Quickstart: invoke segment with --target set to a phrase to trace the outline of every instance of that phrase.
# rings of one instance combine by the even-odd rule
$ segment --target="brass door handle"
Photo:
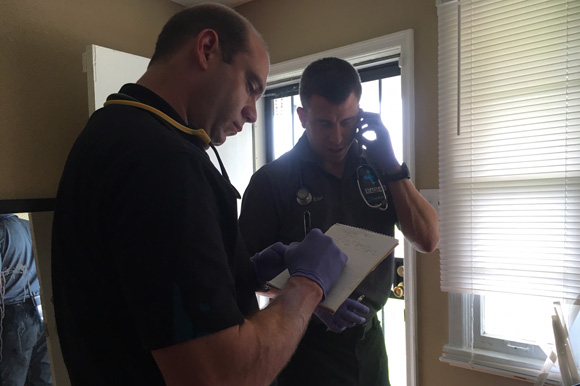
[[[404,296],[404,282],[400,282],[397,286],[393,288],[393,292],[396,297],[400,298]]]

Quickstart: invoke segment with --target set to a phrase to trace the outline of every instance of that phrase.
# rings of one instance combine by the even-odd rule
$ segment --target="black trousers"
[[[311,322],[307,331],[290,362],[278,377],[278,386],[319,386],[323,385],[334,386],[390,386],[388,375],[388,363],[382,330],[379,322],[376,317],[363,326],[359,326],[348,329],[339,334],[327,331],[325,325]]]

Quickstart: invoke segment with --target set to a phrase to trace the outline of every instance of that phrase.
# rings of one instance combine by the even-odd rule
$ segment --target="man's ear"
[[[302,107],[298,107],[297,110],[297,112],[299,119],[301,122],[303,128],[306,128],[306,122],[307,114],[306,109],[305,109]]]
[[[210,29],[206,29],[201,31],[198,35],[196,39],[195,50],[195,56],[197,61],[201,68],[205,70],[209,67],[210,61],[211,61],[217,58],[221,61],[221,50],[219,46],[219,38],[217,34],[214,30]]]

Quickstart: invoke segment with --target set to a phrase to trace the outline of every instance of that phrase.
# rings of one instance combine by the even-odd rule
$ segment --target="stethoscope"
[[[357,182],[360,194],[367,206],[384,211],[388,209],[388,200],[385,189],[380,180],[375,170],[363,158],[357,169]],[[296,200],[300,206],[307,206],[313,201],[313,197],[309,189],[304,186],[303,179],[302,166],[299,162],[299,178],[300,186],[296,193]],[[378,185],[375,187],[370,187],[370,185]],[[307,216],[310,216],[309,211]]]
[[[303,183],[302,170],[302,166],[299,160],[299,174],[300,188],[297,190],[296,195],[296,199],[299,205],[304,206],[309,205],[312,201],[312,195],[309,190],[305,187]]]
[[[110,94],[103,106],[114,104],[132,106],[146,110],[156,115],[172,126],[185,133],[197,137],[206,145],[212,148],[220,166],[222,176],[223,176],[235,192],[237,198],[241,200],[241,195],[233,185],[230,180],[218,152],[207,133],[202,129],[192,129],[176,121],[161,111],[149,105],[140,102],[134,98],[128,95],[120,93]]]

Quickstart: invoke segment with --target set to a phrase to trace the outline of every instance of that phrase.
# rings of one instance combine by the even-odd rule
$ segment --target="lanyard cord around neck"
[[[212,148],[220,166],[221,171],[222,175],[228,182],[233,189],[237,198],[241,200],[241,195],[235,187],[231,182],[221,159],[217,150],[212,142],[211,143],[210,141],[208,145]]]
[[[118,99],[113,99],[105,101],[104,106],[114,104],[127,105],[143,109],[152,113],[158,116],[171,125],[184,133],[198,137],[202,142],[212,148],[220,166],[222,175],[233,189],[238,199],[240,199],[241,195],[233,185],[230,180],[220,156],[218,152],[207,133],[202,129],[192,129],[176,121],[161,111],[149,105],[137,101]]]
[[[116,104],[127,105],[137,107],[143,109],[152,113],[158,116],[179,130],[188,134],[193,135],[201,139],[204,144],[209,145],[211,141],[210,137],[207,134],[203,129],[192,129],[176,121],[161,111],[151,106],[137,101],[128,100],[124,100],[108,100],[103,104],[106,106],[112,104]]]

